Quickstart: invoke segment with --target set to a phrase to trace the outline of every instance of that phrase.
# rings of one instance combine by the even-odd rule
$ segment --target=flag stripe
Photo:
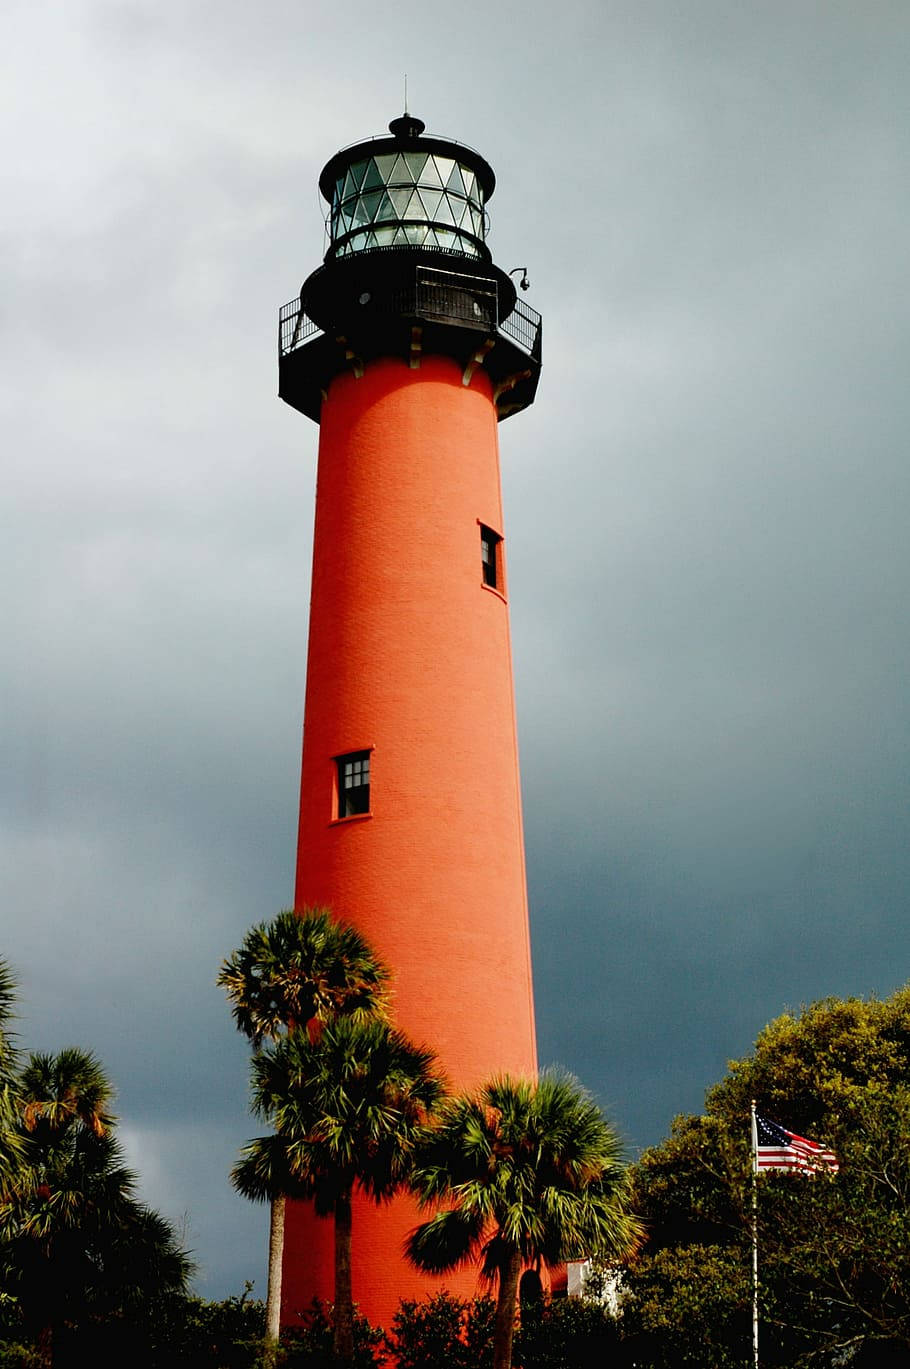
[[[793,1133],[776,1123],[756,1115],[756,1170],[774,1169],[797,1170],[811,1173],[821,1170],[831,1173],[838,1173],[839,1166],[835,1153],[813,1141]]]

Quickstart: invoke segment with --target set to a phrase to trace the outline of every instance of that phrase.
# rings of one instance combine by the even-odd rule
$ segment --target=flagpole
[[[758,1142],[755,1103],[754,1098],[751,1102],[752,1179],[752,1278],[753,1288],[752,1311],[752,1331],[753,1369],[759,1369],[759,1325],[758,1302],[758,1214],[757,1191],[758,1161]]]

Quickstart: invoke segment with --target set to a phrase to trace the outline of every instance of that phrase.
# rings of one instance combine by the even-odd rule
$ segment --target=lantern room
[[[392,137],[374,139],[352,146],[335,155],[323,171],[319,188],[331,207],[327,222],[330,241],[326,261],[381,247],[413,247],[437,249],[487,261],[485,205],[496,183],[492,170],[480,154],[451,140],[421,137],[425,124],[414,116],[405,115],[389,124]]]

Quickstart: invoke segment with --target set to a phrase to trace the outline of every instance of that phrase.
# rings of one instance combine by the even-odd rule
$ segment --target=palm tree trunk
[[[49,1324],[41,1328],[37,1337],[36,1347],[41,1365],[49,1369],[53,1364],[53,1327]]]
[[[519,1251],[515,1250],[508,1257],[507,1262],[499,1269],[499,1283],[494,1328],[493,1359],[493,1369],[511,1369],[512,1361],[512,1352],[516,1307],[521,1267],[521,1256]]]
[[[283,1250],[286,1200],[283,1195],[274,1197],[271,1202],[270,1219],[268,1269],[268,1285],[266,1309],[266,1341],[277,1342],[280,1334],[280,1321]]]
[[[349,1188],[337,1197],[335,1204],[335,1249],[334,1355],[340,1364],[352,1364],[354,1355],[353,1326],[353,1297],[351,1267],[351,1245],[352,1227],[351,1192]]]

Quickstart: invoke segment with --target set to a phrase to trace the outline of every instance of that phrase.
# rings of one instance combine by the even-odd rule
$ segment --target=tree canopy
[[[4,1147],[0,1169],[0,1269],[7,1326],[37,1343],[42,1361],[50,1364],[61,1336],[122,1317],[158,1294],[184,1291],[192,1267],[171,1225],[136,1199],[136,1178],[126,1166],[114,1133],[115,1121],[110,1110],[113,1089],[99,1061],[89,1052],[69,1047],[56,1054],[34,1053],[23,1062],[4,1042],[4,1022],[0,1021],[0,1056],[3,1066],[3,1120],[15,1144]],[[3,992],[0,1017],[8,1016],[13,987],[8,968],[0,965]]]
[[[910,986],[883,1000],[827,999],[774,1020],[760,1033],[753,1053],[730,1064],[726,1076],[708,1092],[704,1115],[678,1118],[668,1139],[643,1155],[633,1171],[634,1200],[648,1230],[647,1242],[624,1281],[623,1321],[626,1335],[636,1341],[641,1362],[653,1366],[712,1363],[718,1367],[743,1363],[750,1336],[751,1279],[750,1258],[751,1185],[750,1102],[755,1099],[758,1113],[834,1149],[841,1166],[836,1176],[767,1172],[758,1177],[758,1212],[762,1364],[772,1366],[862,1364],[897,1349],[910,1350]]]
[[[16,997],[15,978],[7,962],[0,957],[0,1198],[23,1161],[24,1144],[19,1125],[19,1097],[20,1093],[19,1058],[12,1031]]]
[[[257,1046],[265,1040],[276,1040],[294,1026],[304,1027],[312,1020],[328,1021],[343,1015],[374,1014],[381,1009],[388,971],[357,929],[335,918],[327,908],[307,908],[300,911],[284,910],[268,922],[257,924],[245,935],[242,945],[224,960],[216,983],[226,991],[237,1027]]]

